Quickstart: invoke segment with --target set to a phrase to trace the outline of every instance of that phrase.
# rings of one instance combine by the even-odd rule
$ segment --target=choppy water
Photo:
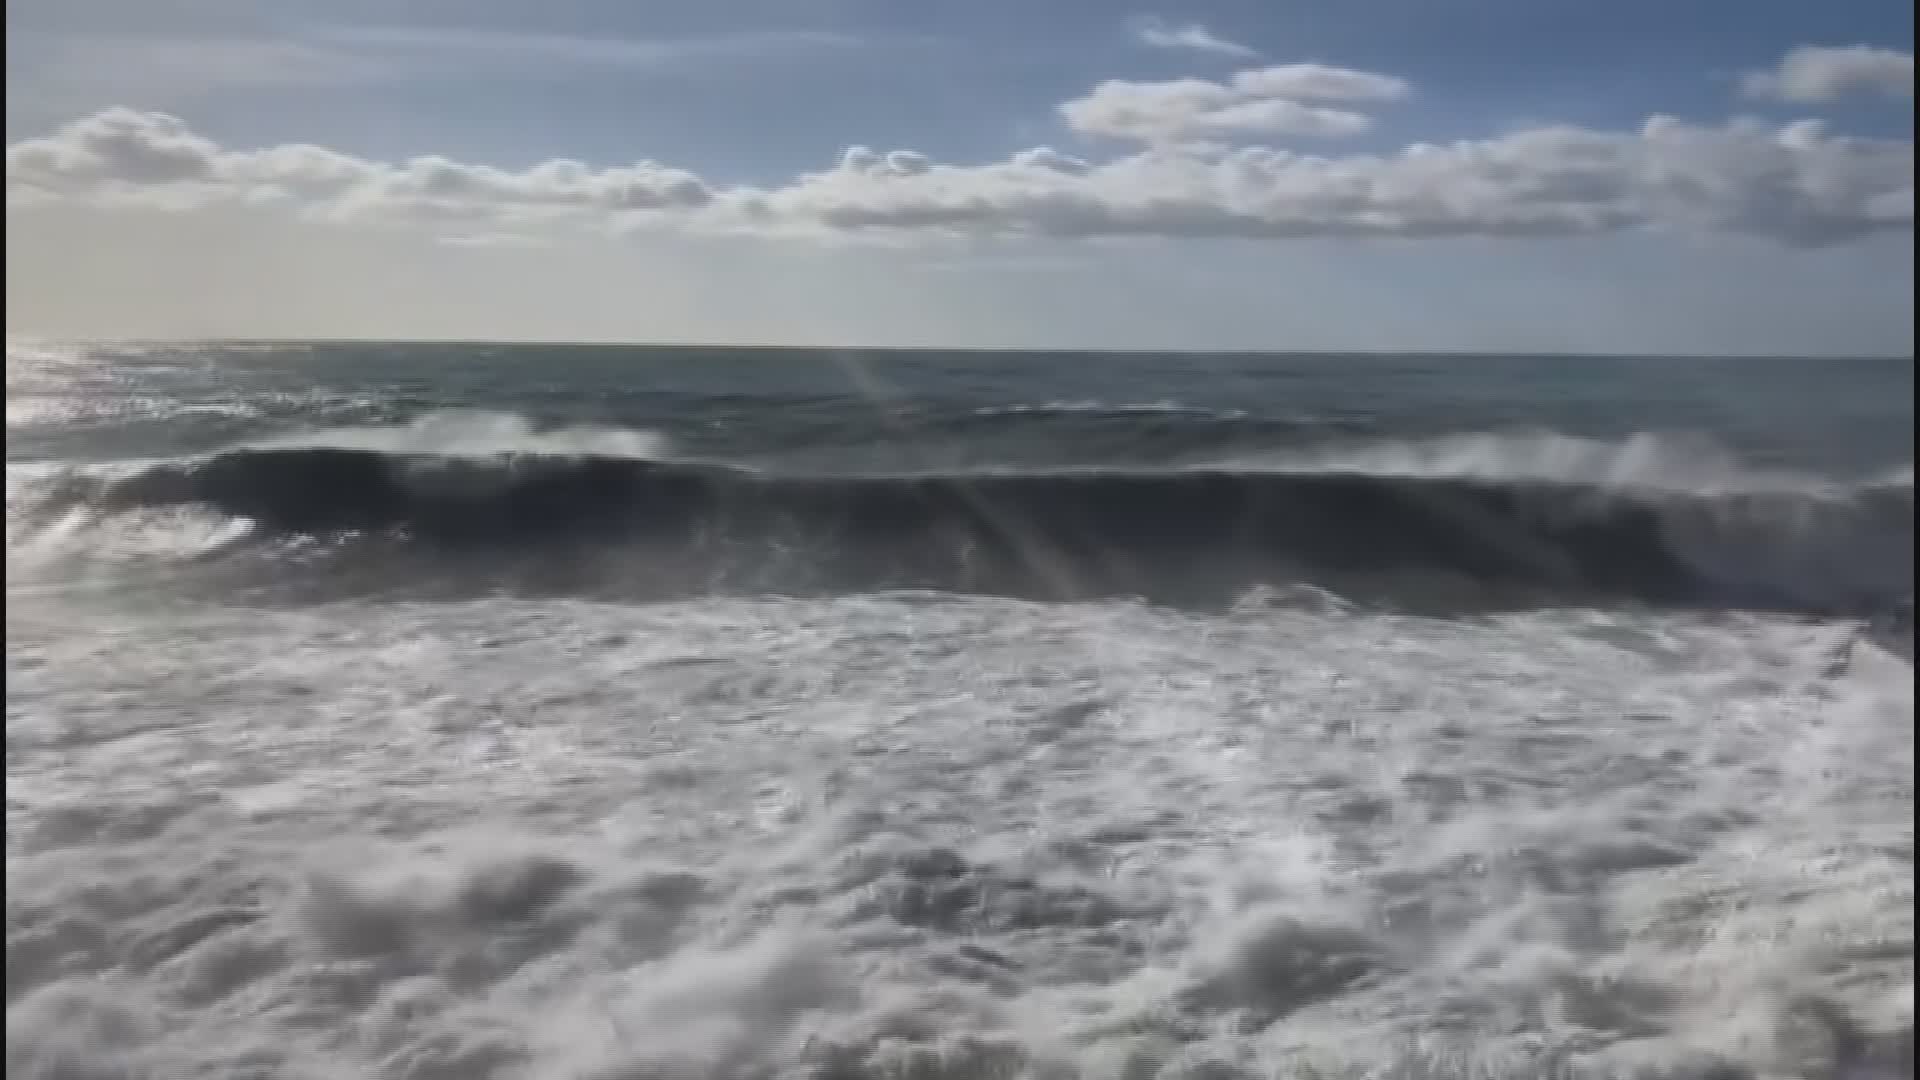
[[[24,1076],[551,1077],[1884,1077],[1912,1075],[1912,373],[1911,362],[886,354],[394,345],[83,347],[10,343],[8,357],[8,1068]]]

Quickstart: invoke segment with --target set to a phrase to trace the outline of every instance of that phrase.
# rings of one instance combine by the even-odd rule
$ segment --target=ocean
[[[1912,360],[946,353],[454,344],[10,344],[7,355],[7,1072],[14,1077],[808,1080],[1446,1080],[1913,1076]]]

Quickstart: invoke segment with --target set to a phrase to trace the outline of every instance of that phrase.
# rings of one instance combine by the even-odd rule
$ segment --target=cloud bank
[[[1854,96],[1875,96],[1912,101],[1914,90],[1914,61],[1911,54],[1861,45],[1844,47],[1801,46],[1791,50],[1773,70],[1748,74],[1741,84],[1747,96],[1796,104],[1823,104]]]
[[[1392,76],[1310,63],[1247,68],[1223,81],[1107,82],[1059,108],[1064,125],[1078,135],[1127,141],[1134,148],[1101,161],[1041,146],[988,163],[945,164],[917,151],[850,148],[831,167],[770,186],[727,185],[679,167],[648,161],[607,168],[559,158],[518,171],[430,156],[382,162],[302,143],[247,149],[222,146],[172,115],[111,108],[7,147],[9,210],[59,203],[170,211],[225,204],[282,209],[309,221],[375,223],[436,231],[450,237],[509,237],[572,229],[614,234],[650,230],[794,237],[1206,238],[1568,236],[1644,230],[1728,233],[1811,247],[1913,227],[1912,141],[1835,135],[1818,119],[1773,125],[1743,118],[1712,126],[1657,116],[1628,131],[1550,125],[1483,139],[1408,146],[1393,152],[1319,155],[1257,141],[1263,137],[1338,137],[1367,131],[1369,112],[1411,96],[1411,87]],[[1781,64],[1776,90],[1803,95],[1862,85],[1857,54],[1843,79],[1829,58],[1816,79],[1799,49]]]
[[[1371,127],[1370,117],[1351,108],[1329,108],[1324,102],[1350,105],[1399,101],[1411,92],[1405,81],[1390,76],[1313,64],[1290,64],[1241,71],[1222,84],[1193,78],[1156,82],[1106,81],[1083,97],[1060,105],[1059,113],[1069,128],[1079,134],[1153,143],[1203,141],[1253,135],[1346,136],[1362,134]]]

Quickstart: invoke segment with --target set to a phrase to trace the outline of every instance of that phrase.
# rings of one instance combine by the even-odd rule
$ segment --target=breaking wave
[[[1214,419],[1235,420],[1248,418],[1251,414],[1241,409],[1216,409],[1185,405],[1174,401],[1111,403],[1090,400],[1016,404],[986,407],[974,410],[971,415],[985,417],[1020,416],[1079,415],[1114,416],[1165,415]]]
[[[437,433],[430,425],[318,436],[101,475],[68,474],[43,488],[33,518],[46,521],[191,509],[250,522],[254,541],[326,540],[335,561],[386,579],[567,591],[625,591],[653,597],[744,591],[810,593],[915,588],[1063,600],[1127,594],[1172,603],[1217,602],[1260,584],[1311,583],[1356,599],[1457,608],[1612,602],[1842,614],[1905,610],[1912,594],[1912,484],[1880,482],[1847,487],[1766,483],[1738,491],[1698,481],[1663,489],[1585,466],[1578,455],[1518,477],[1456,461],[1452,474],[1379,460],[1243,470],[1001,472],[889,476],[796,476],[653,458],[659,445],[541,435],[517,429],[475,433],[470,424]],[[505,444],[515,453],[476,453]]]
[[[1845,495],[1851,485],[1790,470],[1754,468],[1711,440],[1662,433],[1641,433],[1619,440],[1574,436],[1548,431],[1457,434],[1410,441],[1386,440],[1305,447],[1276,453],[1227,459],[1229,468],[1291,472],[1345,472],[1387,477],[1564,483],[1619,490],[1707,495],[1782,493]],[[1911,466],[1865,480],[1870,484],[1911,486]]]
[[[611,458],[653,459],[667,455],[669,442],[657,432],[605,426],[542,427],[520,415],[479,410],[437,410],[400,425],[337,427],[265,439],[249,444],[248,449],[265,450],[306,449],[345,449],[453,457],[495,457],[507,455],[597,456]]]

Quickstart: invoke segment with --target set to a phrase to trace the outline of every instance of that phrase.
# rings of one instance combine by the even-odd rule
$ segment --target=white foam
[[[1005,416],[1067,414],[1113,415],[1118,416],[1159,414],[1193,416],[1230,420],[1246,418],[1249,414],[1237,409],[1222,410],[1187,405],[1169,400],[1151,402],[1111,403],[1094,400],[1077,400],[984,407],[974,411],[976,416]]]
[[[62,565],[72,570],[89,561],[122,557],[191,557],[218,547],[248,528],[248,523],[206,511],[171,509],[117,515],[49,501],[61,485],[79,477],[92,480],[124,479],[162,462],[134,459],[72,465],[63,461],[9,461],[6,470],[6,542],[9,580]]]
[[[1832,479],[1787,470],[1759,468],[1742,461],[1737,454],[1701,438],[1645,432],[1621,439],[1598,439],[1547,432],[1467,434],[1423,439],[1334,444],[1228,459],[1226,467],[1283,472],[1350,473],[1380,476],[1578,483],[1605,488],[1703,494],[1748,493],[1837,493],[1845,489]]]
[[[1276,594],[1216,617],[1116,604],[1056,606],[918,596],[626,607],[520,601],[84,616],[14,603],[8,611],[9,1071],[30,1078],[112,1067],[149,1075],[862,1077],[1669,1076],[1871,1076],[1909,1062],[1912,1024],[1912,686],[1909,667],[1838,628],[1756,617],[1540,613],[1461,623],[1367,615],[1317,597]]]
[[[248,536],[255,526],[251,520],[194,508],[166,508],[107,514],[75,508],[31,529],[19,529],[10,521],[7,552],[10,577],[15,571],[44,580],[56,568],[71,572],[112,564],[147,563],[165,565],[211,554]]]
[[[621,457],[644,460],[660,459],[671,452],[667,437],[654,431],[596,426],[576,426],[544,430],[520,415],[474,410],[445,410],[428,413],[404,424],[330,428],[272,437],[247,444],[251,448],[334,448],[372,450],[391,453],[486,457],[515,454]]]

